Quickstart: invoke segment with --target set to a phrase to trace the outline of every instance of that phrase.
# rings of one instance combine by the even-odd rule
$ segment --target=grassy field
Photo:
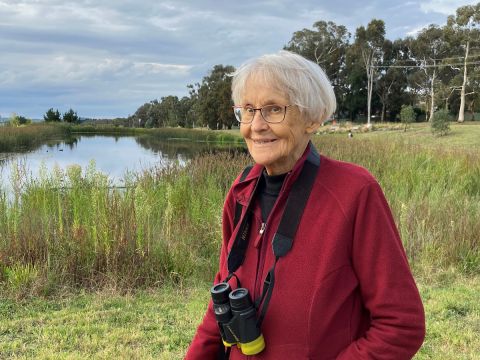
[[[168,360],[181,359],[205,310],[209,295],[208,291],[210,284],[202,283],[173,287],[169,285],[156,290],[144,291],[121,295],[116,291],[104,290],[98,293],[83,293],[50,299],[38,298],[20,301],[4,300],[0,303],[0,358],[31,359],[83,359],[87,358],[102,359],[161,359]],[[419,360],[434,359],[457,360],[478,359],[480,347],[480,303],[478,299],[480,292],[480,276],[467,277],[450,270],[431,278],[418,280],[427,315],[427,335],[424,345],[415,358]]]
[[[108,358],[120,354],[125,358],[151,358],[174,359],[181,357],[204,311],[208,297],[208,282],[214,274],[220,239],[220,212],[225,194],[236,174],[250,161],[245,155],[212,154],[197,158],[185,168],[173,166],[167,169],[152,169],[125,179],[126,190],[110,189],[108,178],[96,171],[93,165],[84,172],[77,167],[48,174],[33,182],[20,167],[17,172],[12,201],[3,194],[0,198],[0,358]],[[453,125],[451,134],[442,138],[434,138],[425,125],[416,125],[405,133],[397,130],[356,133],[352,140],[344,134],[316,135],[313,141],[322,154],[363,165],[377,177],[391,206],[424,299],[427,313],[427,339],[417,359],[474,359],[480,351],[480,277],[480,150],[480,124]],[[238,132],[230,131],[229,136],[237,136]]]
[[[376,139],[377,138],[386,138],[395,141],[401,141],[407,144],[429,146],[435,148],[443,148],[461,149],[470,151],[472,150],[476,151],[480,150],[480,122],[467,122],[462,124],[452,123],[450,127],[451,129],[450,133],[445,136],[434,136],[431,132],[430,126],[426,123],[411,124],[405,133],[401,128],[395,131],[376,131],[365,133],[353,134],[360,137]],[[377,126],[382,129],[381,125]]]

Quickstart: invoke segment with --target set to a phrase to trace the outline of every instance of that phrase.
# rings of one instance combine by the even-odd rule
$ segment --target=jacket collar
[[[249,201],[256,184],[258,181],[265,167],[256,163],[244,180],[233,185],[233,189],[232,190],[234,198],[242,205],[246,205]],[[312,159],[312,161],[318,161],[319,157],[316,149],[310,141],[301,157],[297,161],[292,169],[288,172],[284,182],[283,188],[287,191],[291,188],[292,185],[299,175],[304,163],[307,159]]]

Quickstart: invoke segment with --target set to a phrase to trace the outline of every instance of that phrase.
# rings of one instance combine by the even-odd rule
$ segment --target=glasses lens
[[[264,106],[261,110],[261,113],[264,119],[268,122],[273,123],[277,123],[282,122],[285,116],[285,106],[273,105],[266,105],[268,106]]]
[[[255,112],[255,110],[251,107],[235,107],[234,110],[235,116],[237,120],[241,123],[248,123],[252,122]]]
[[[242,122],[242,108],[239,108],[235,107],[234,110],[235,117],[238,122]]]

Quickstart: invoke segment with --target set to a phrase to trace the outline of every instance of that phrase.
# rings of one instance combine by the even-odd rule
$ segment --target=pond
[[[41,168],[45,168],[51,172],[55,166],[63,170],[73,165],[80,165],[83,171],[94,161],[96,170],[108,175],[114,185],[120,185],[121,180],[127,172],[138,172],[154,167],[163,167],[174,162],[184,165],[188,160],[197,155],[203,153],[221,151],[243,151],[238,144],[195,142],[186,140],[172,140],[158,139],[152,136],[116,136],[94,135],[79,135],[66,139],[49,142],[35,149],[22,153],[0,154],[0,179],[3,189],[7,188],[11,178],[13,168],[19,165],[26,170],[27,177],[38,177]]]

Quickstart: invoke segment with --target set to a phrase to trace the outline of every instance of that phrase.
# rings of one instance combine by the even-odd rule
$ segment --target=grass
[[[0,358],[32,359],[50,359],[54,358],[83,359],[87,358],[104,359],[118,358],[125,359],[182,359],[205,310],[209,295],[209,283],[200,282],[176,287],[170,285],[154,290],[123,294],[106,290],[98,293],[82,293],[49,299],[37,298],[19,301],[4,299],[0,304]],[[451,269],[432,278],[419,278],[419,284],[427,316],[427,335],[424,345],[415,358],[419,360],[434,359],[477,359],[480,351],[480,304],[477,297],[480,292],[480,276],[466,277]]]
[[[4,126],[0,126],[0,153],[14,152],[30,150],[40,146],[48,140],[54,139],[65,138],[70,133],[68,127],[66,126],[51,124],[30,124],[32,125],[18,127]]]
[[[401,129],[394,131],[375,131],[367,133],[358,134],[359,137],[372,138],[372,139],[385,137],[390,140],[401,141],[410,145],[420,145],[435,148],[447,148],[471,151],[476,151],[480,150],[480,122],[467,122],[462,124],[454,123],[450,124],[451,132],[444,136],[434,136],[431,131],[430,126],[426,123],[412,124],[405,133]]]
[[[184,351],[193,335],[196,325],[207,301],[203,287],[192,287],[188,289],[166,286],[161,289],[121,295],[116,292],[84,293],[51,299],[38,298],[20,302],[6,299],[0,303],[0,358],[33,359],[50,359],[54,358],[83,359],[87,358],[104,359],[181,359]]]
[[[221,209],[225,195],[233,179],[250,160],[245,156],[232,153],[198,156],[186,167],[175,165],[165,168],[151,169],[139,174],[132,174],[124,179],[125,189],[111,188],[109,178],[97,171],[93,163],[87,170],[74,165],[66,170],[57,169],[51,173],[42,172],[39,179],[31,179],[20,165],[14,169],[12,182],[14,193],[0,197],[0,287],[21,297],[30,294],[50,294],[58,286],[86,287],[96,289],[106,286],[126,289],[157,285],[172,278],[184,279],[194,277],[204,281],[211,278],[215,270],[220,238]],[[480,272],[479,236],[480,228],[480,153],[453,148],[433,148],[375,137],[346,137],[319,135],[313,140],[320,152],[329,156],[363,165],[375,175],[381,184],[390,203],[412,265],[427,272],[432,269],[456,267],[466,274]]]

